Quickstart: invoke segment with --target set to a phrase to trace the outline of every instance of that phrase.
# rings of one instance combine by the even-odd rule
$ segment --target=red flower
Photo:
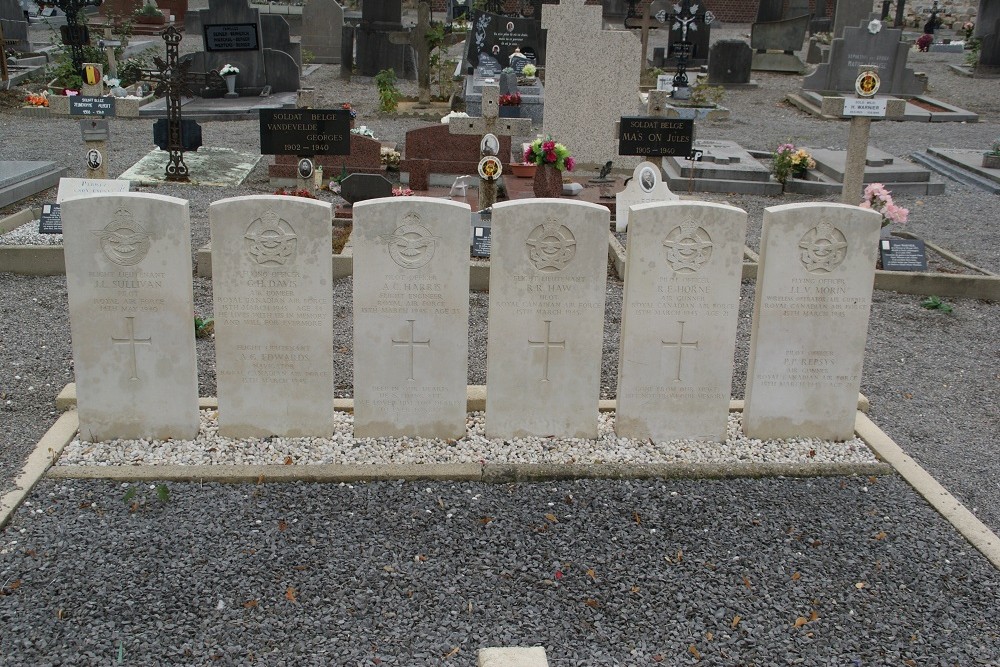
[[[554,140],[550,140],[542,143],[542,149],[547,152],[554,151],[556,143]]]
[[[556,153],[552,150],[546,150],[544,157],[545,162],[554,163],[558,160]]]

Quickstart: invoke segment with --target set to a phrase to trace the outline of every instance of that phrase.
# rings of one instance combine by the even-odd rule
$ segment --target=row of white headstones
[[[63,203],[66,266],[81,437],[87,440],[193,438],[199,429],[188,202],[148,193],[73,198]],[[334,339],[330,204],[275,195],[224,199],[210,205],[219,434],[232,437],[327,436],[333,431],[334,350],[350,343]],[[354,402],[355,436],[460,438],[466,433],[469,290],[470,209],[467,205],[430,197],[376,199],[355,205],[353,234]],[[597,437],[610,215],[607,207],[556,198],[499,203],[493,210],[487,361],[486,431],[489,438],[536,436]],[[619,435],[661,441],[684,438],[724,441],[731,392],[747,214],[741,209],[715,203],[676,201],[633,206],[630,214],[617,386],[616,429]],[[841,204],[795,204],[768,208],[764,214],[743,420],[745,434],[755,438],[814,437],[841,441],[852,436],[870,308],[880,215]]]

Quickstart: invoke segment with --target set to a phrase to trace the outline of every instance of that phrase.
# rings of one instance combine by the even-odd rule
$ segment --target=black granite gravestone
[[[351,204],[371,199],[392,196],[392,183],[380,174],[351,173],[340,183],[342,197]]]
[[[540,25],[540,20],[534,17],[528,18],[507,16],[474,10],[470,15],[470,34],[466,41],[466,59],[472,67],[479,65],[481,54],[490,55],[504,67],[509,65],[511,56],[517,47],[530,61],[533,57],[535,65],[544,66],[545,60],[545,37]]]
[[[771,22],[781,20],[783,15],[783,0],[760,0],[758,7],[757,17],[755,22]]]
[[[710,50],[708,65],[708,81],[709,85],[746,84],[750,82],[753,51],[744,40],[732,39],[734,40],[720,40],[713,44]]]
[[[393,69],[399,78],[412,79],[416,77],[416,64],[412,49],[408,44],[395,44],[390,39],[390,34],[402,32],[402,0],[379,0],[378,2],[370,1],[363,3],[361,21],[355,32],[356,48],[356,63],[360,73],[365,76],[374,76],[384,69]]]

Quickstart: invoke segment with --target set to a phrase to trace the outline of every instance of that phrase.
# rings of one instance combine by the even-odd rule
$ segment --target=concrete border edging
[[[912,458],[908,455],[866,415],[859,414],[856,421],[855,430],[878,457],[888,463],[937,511],[998,569],[1000,569],[1000,538],[985,525]]]
[[[14,479],[15,488],[0,498],[0,529],[4,528],[14,513],[32,491],[35,485],[58,458],[66,444],[70,442],[78,430],[78,420],[75,412],[68,412],[59,416],[56,422],[43,436],[29,455],[26,463],[20,475]]]

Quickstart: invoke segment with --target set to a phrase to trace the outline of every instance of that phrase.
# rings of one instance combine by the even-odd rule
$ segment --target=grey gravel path
[[[244,664],[252,651],[260,664],[312,664],[304,649],[327,655],[314,664],[473,664],[474,647],[515,641],[548,645],[554,665],[607,664],[693,664],[692,643],[708,664],[905,664],[1000,664],[995,612],[999,598],[997,573],[898,478],[877,480],[745,481],[650,484],[601,482],[513,487],[383,484],[357,487],[267,486],[259,488],[171,485],[172,502],[127,515],[119,487],[97,482],[44,483],[0,539],[0,615],[0,664],[108,664],[121,640],[127,664]],[[999,408],[1000,305],[954,298],[951,316],[919,308],[919,297],[876,292],[861,391],[871,398],[873,419],[993,530],[1000,532]],[[37,439],[55,421],[54,396],[73,376],[64,277],[28,278],[0,272],[0,494],[5,492]],[[978,148],[1000,135],[1000,81],[973,81],[950,74],[945,65],[962,57],[947,54],[912,54],[910,61],[929,74],[933,95],[981,113],[979,124],[874,123],[871,143],[902,158],[929,145]],[[785,140],[812,146],[845,147],[847,125],[810,119],[781,101],[784,92],[798,87],[798,78],[759,74],[760,90],[726,94],[734,120],[699,126],[699,137],[735,139],[748,148],[767,151]],[[910,230],[1000,274],[996,227],[1000,198],[948,182],[944,196],[898,199],[911,209]],[[83,176],[76,120],[33,118],[0,111],[0,159],[51,159],[70,165],[70,176]],[[326,103],[351,101],[380,138],[402,143],[406,131],[422,122],[378,117],[370,78],[344,84],[326,67],[310,80]],[[208,241],[207,206],[220,197],[271,192],[263,162],[241,188],[166,186],[150,190],[191,200],[194,248]],[[333,285],[338,396],[352,394],[350,279]],[[118,174],[149,150],[149,121],[113,120],[111,170]],[[613,398],[622,283],[610,278],[601,394]],[[203,123],[206,145],[258,150],[256,122]],[[469,382],[484,383],[486,294],[472,294]],[[744,283],[733,395],[742,398],[753,287]],[[803,197],[712,196],[749,210],[751,247],[757,247],[762,209]],[[201,395],[215,395],[212,343],[198,342]],[[211,285],[195,279],[196,312],[211,313]],[[796,617],[808,615],[815,598],[819,620],[796,630]],[[559,586],[551,585],[555,563],[572,562]],[[551,511],[560,520],[545,533],[532,532]],[[450,521],[439,513],[438,496],[450,507],[463,507]],[[716,38],[739,35],[747,26],[724,26]],[[658,538],[629,522],[635,510]],[[680,566],[661,567],[680,548],[685,556]],[[297,603],[283,600],[288,585],[297,589]],[[573,507],[559,505],[568,491],[578,499]],[[791,585],[792,566],[803,578]],[[291,526],[276,533],[281,517]],[[733,613],[745,619],[731,629]]]

